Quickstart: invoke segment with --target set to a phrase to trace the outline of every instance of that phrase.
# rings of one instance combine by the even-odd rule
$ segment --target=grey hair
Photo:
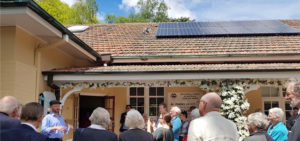
[[[1,99],[0,100],[0,111],[8,114],[12,114],[14,111],[14,110],[19,108],[19,103],[15,97],[11,96],[5,96]]]
[[[171,109],[171,111],[174,110],[174,112],[178,113],[176,114],[181,114],[181,111],[179,107],[175,106],[174,105]]]
[[[127,113],[125,121],[125,125],[129,128],[136,128],[143,129],[145,125],[144,120],[142,116],[139,111],[135,110],[136,109],[132,109],[128,112]]]
[[[265,129],[268,125],[269,123],[267,119],[267,116],[261,112],[255,112],[257,113],[253,113],[249,115],[248,116],[248,123],[249,123],[253,125],[259,129]]]
[[[190,116],[191,116],[191,120],[193,120],[200,117],[199,109],[197,108],[196,108],[192,110]]]
[[[279,118],[279,121],[282,121],[283,119],[284,113],[282,109],[280,108],[271,108],[270,110],[269,108],[269,113],[272,113],[272,115]]]
[[[105,128],[110,124],[111,120],[110,121],[110,116],[109,112],[105,109],[101,107],[99,107],[95,109],[89,118],[89,120],[90,120],[92,124],[100,125]]]
[[[290,78],[287,82],[287,83],[286,87],[291,86],[291,91],[296,95],[300,95],[300,78]]]

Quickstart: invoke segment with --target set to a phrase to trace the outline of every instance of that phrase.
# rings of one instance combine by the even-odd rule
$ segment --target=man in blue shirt
[[[179,136],[181,131],[181,127],[182,125],[181,120],[179,116],[181,113],[181,111],[179,107],[175,106],[171,108],[170,113],[170,114],[172,118],[171,122],[173,126],[172,130],[174,137],[174,141],[179,141]]]
[[[52,100],[50,103],[50,107],[52,111],[52,112],[45,116],[42,122],[41,133],[49,137],[51,141],[62,141],[62,139],[64,135],[64,133],[68,133],[70,128],[70,126],[66,125],[66,124],[63,118],[59,113],[60,109],[60,102],[56,100]]]

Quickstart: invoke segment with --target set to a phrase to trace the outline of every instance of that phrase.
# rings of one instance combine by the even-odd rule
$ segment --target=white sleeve
[[[201,129],[198,127],[197,129],[197,121],[193,120],[190,124],[188,131],[188,137],[187,141],[202,141],[201,137],[200,139],[201,135]]]

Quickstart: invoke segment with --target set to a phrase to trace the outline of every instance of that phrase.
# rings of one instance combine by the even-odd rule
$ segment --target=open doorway
[[[86,128],[91,125],[90,124],[89,118],[95,108],[96,109],[98,107],[105,107],[105,99],[104,97],[92,96],[80,96],[80,105],[79,112],[79,128]]]
[[[75,128],[85,128],[91,125],[90,124],[89,118],[93,111],[95,109],[98,107],[102,107],[104,108],[110,113],[111,123],[108,128],[108,130],[114,131],[114,113],[115,101],[115,97],[113,96],[96,96],[84,95],[78,94],[80,95],[75,96],[75,100],[74,105],[75,106],[74,110],[75,117],[74,121],[75,125],[74,124]]]

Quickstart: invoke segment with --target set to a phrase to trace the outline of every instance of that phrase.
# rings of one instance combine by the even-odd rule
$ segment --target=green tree
[[[179,18],[171,18],[170,17],[169,22],[192,22],[196,20],[192,20],[188,17],[181,17]]]
[[[68,5],[64,3],[59,0],[36,0],[36,1],[40,6],[57,20],[63,24],[74,24],[75,20],[75,19],[77,15],[74,15],[74,11]]]
[[[78,24],[90,24],[99,23],[99,22],[97,18],[98,4],[97,6],[96,0],[79,0],[74,4],[73,3],[72,8],[74,11],[75,15],[77,15],[75,21]]]
[[[136,7],[141,11],[138,14],[142,17],[140,18],[147,19],[149,22],[153,20],[155,16],[155,12],[159,4],[158,0],[139,0]]]
[[[35,0],[40,6],[57,20],[63,24],[87,24],[100,23],[97,19],[97,15],[98,7],[96,1],[97,0],[79,0],[71,7],[64,3],[59,0]]]
[[[109,14],[105,16],[105,22],[109,24],[117,22],[116,21],[116,16],[113,14]]]
[[[120,17],[117,17],[115,22],[118,23],[130,23],[131,22],[130,18],[122,16],[118,16]]]
[[[159,4],[157,8],[157,12],[156,13],[153,21],[156,22],[165,22],[169,21],[169,18],[167,14],[168,8],[165,2],[163,1],[165,0],[162,0]]]

